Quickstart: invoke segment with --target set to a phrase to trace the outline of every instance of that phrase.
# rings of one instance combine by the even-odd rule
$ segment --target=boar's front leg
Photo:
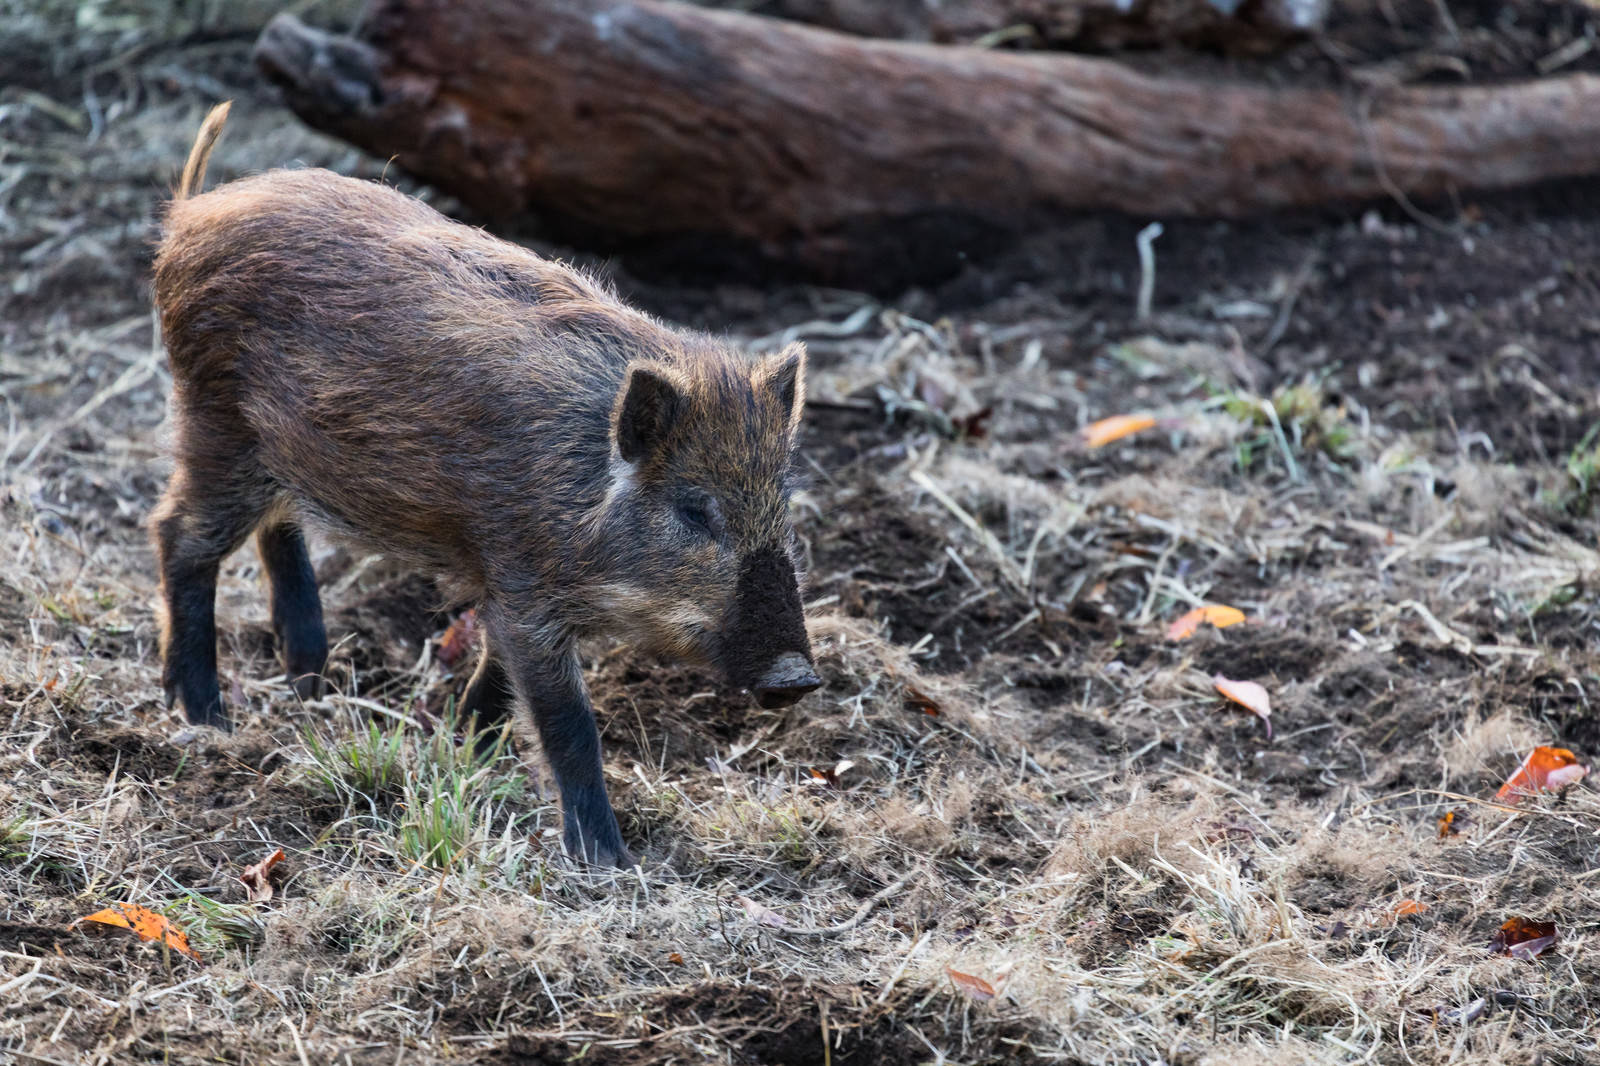
[[[497,639],[492,627],[487,635],[504,657],[508,672],[522,700],[529,707],[559,791],[564,823],[563,841],[569,854],[595,864],[629,868],[637,863],[622,841],[620,831],[604,786],[598,731],[575,649],[568,645],[553,653],[526,648],[522,642]]]

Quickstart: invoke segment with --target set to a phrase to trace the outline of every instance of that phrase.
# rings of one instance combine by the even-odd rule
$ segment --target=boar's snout
[[[822,681],[805,657],[795,652],[788,652],[779,656],[763,676],[751,688],[762,709],[775,709],[791,705],[808,693],[820,687]]]
[[[774,708],[790,705],[822,684],[814,668],[794,566],[787,553],[775,548],[748,555],[743,562],[732,607],[725,621],[721,659],[723,668],[732,682],[751,691],[763,707]]]

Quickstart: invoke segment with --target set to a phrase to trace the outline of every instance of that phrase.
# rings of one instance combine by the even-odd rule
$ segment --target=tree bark
[[[302,119],[398,163],[492,217],[525,213],[618,240],[711,236],[834,279],[857,277],[896,253],[914,274],[923,253],[904,251],[906,231],[957,252],[972,233],[1016,229],[1065,213],[1110,209],[1142,216],[1243,216],[1287,208],[1508,186],[1600,172],[1600,76],[1575,75],[1507,86],[1368,89],[1363,93],[1195,82],[1143,75],[1103,59],[868,40],[754,16],[646,0],[375,0],[360,40],[327,36],[282,15],[261,35],[257,59]]]
[[[982,39],[1014,41],[1025,47],[1108,49],[1178,43],[1215,45],[1232,51],[1265,52],[1321,27],[1328,14],[1328,0],[947,0],[933,5],[923,0],[692,0],[703,6],[743,11],[795,21],[867,37],[941,43],[970,43]]]

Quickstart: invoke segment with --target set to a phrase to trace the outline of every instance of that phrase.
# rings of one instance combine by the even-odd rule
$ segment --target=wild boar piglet
[[[444,217],[392,188],[315,169],[270,171],[199,194],[207,157],[226,117],[226,104],[207,116],[171,204],[155,264],[155,296],[172,371],[173,475],[151,523],[164,598],[163,683],[193,722],[228,728],[217,679],[214,604],[219,563],[253,532],[270,585],[271,619],[291,682],[306,697],[320,690],[328,643],[303,526],[399,559],[434,578],[451,599],[477,604],[484,641],[480,663],[460,703],[484,725],[501,723],[518,700],[529,710],[560,793],[567,850],[598,864],[632,865],[603,784],[599,738],[574,643],[589,634],[617,634],[642,649],[710,666],[769,706],[787,705],[819,686],[799,594],[789,510],[793,453],[805,395],[802,347],[755,359],[708,335],[671,328],[629,307],[587,275]]]

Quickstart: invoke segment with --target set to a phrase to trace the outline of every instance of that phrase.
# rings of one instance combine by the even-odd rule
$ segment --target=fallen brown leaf
[[[940,705],[934,698],[915,686],[908,685],[905,690],[905,700],[908,707],[919,710],[925,715],[933,717],[939,716],[941,712]]]
[[[1430,905],[1413,899],[1406,898],[1398,901],[1390,907],[1388,912],[1391,924],[1403,917],[1419,915],[1430,909]]]
[[[977,1001],[987,1001],[993,999],[996,994],[995,988],[987,981],[980,977],[962,972],[946,966],[947,974],[955,985],[959,989],[969,997]]]
[[[759,924],[775,927],[783,927],[789,924],[783,916],[746,896],[738,896],[737,901],[744,909],[749,917]]]
[[[1219,674],[1212,678],[1215,690],[1228,699],[1246,708],[1261,718],[1266,727],[1267,738],[1271,740],[1272,734],[1270,697],[1265,688],[1254,681],[1233,681]]]
[[[437,656],[441,664],[448,669],[453,669],[457,663],[463,660],[477,642],[478,627],[475,609],[469,608],[456,617],[447,628],[439,640]]]
[[[286,857],[281,847],[259,862],[246,868],[240,875],[239,879],[246,887],[247,895],[251,902],[262,903],[270,901],[274,892],[269,876],[273,868]]]
[[[92,922],[130,929],[142,939],[164,942],[170,948],[198,962],[201,958],[191,949],[186,935],[162,915],[141,906],[126,903],[115,905],[79,919],[75,922]]]
[[[1531,922],[1518,915],[1505,922],[1492,938],[1488,946],[1491,951],[1521,959],[1533,959],[1555,943],[1559,936],[1554,922]]]
[[[1167,639],[1173,641],[1186,640],[1196,632],[1202,624],[1208,623],[1217,628],[1225,628],[1245,621],[1246,615],[1238,609],[1227,605],[1213,604],[1194,608],[1173,622],[1167,630]]]
[[[1155,426],[1157,420],[1149,415],[1117,415],[1099,420],[1084,427],[1080,432],[1084,446],[1091,449],[1099,448],[1133,434]]]
[[[1556,790],[1581,780],[1589,771],[1588,766],[1579,763],[1577,756],[1569,749],[1541,746],[1533,749],[1518,768],[1497,791],[1495,798],[1497,802],[1515,804],[1527,797],[1544,790]]]
[[[1487,1005],[1486,997],[1479,997],[1467,1003],[1453,1008],[1433,1008],[1430,1012],[1437,1024],[1466,1024],[1476,1020],[1485,1012]]]

